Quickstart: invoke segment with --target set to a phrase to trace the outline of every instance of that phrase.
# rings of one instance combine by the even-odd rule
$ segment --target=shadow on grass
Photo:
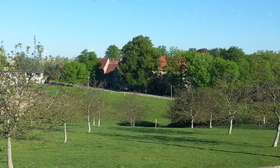
[[[143,127],[155,127],[155,123],[154,122],[142,121],[143,122],[136,123],[136,126],[140,127],[138,126]],[[126,122],[122,122],[117,124],[120,126],[130,126],[130,123]],[[159,124],[158,126],[160,126]]]
[[[172,134],[176,135],[181,134],[179,135],[194,134],[198,134],[200,133],[196,132],[195,133],[191,131],[185,130],[176,130],[172,129],[172,130],[167,128],[163,129],[155,128],[151,128],[135,127],[130,127],[131,126],[127,127],[113,127],[109,129],[113,129],[121,131],[126,131],[142,133],[155,133],[168,135],[172,135]],[[127,126],[128,125],[121,125],[123,126]]]
[[[169,136],[171,135],[166,133],[170,132],[164,128],[164,130],[156,129],[151,129],[147,131],[150,131],[155,130],[155,132],[160,134],[164,133],[165,135],[134,135],[120,134],[116,133],[114,134],[98,133],[101,135],[106,136],[110,136],[116,139],[123,141],[136,141],[142,143],[159,144],[163,144],[167,146],[171,146],[187,148],[193,149],[204,150],[214,151],[228,153],[238,154],[242,154],[258,156],[262,156],[280,158],[280,156],[275,155],[263,154],[254,153],[241,151],[234,151],[219,149],[210,148],[206,147],[201,147],[187,145],[175,144],[177,143],[181,143],[183,142],[196,144],[200,146],[203,144],[211,146],[220,145],[231,145],[238,146],[241,144],[234,144],[232,143],[215,140],[199,139],[195,137],[179,137]],[[142,129],[121,128],[117,130],[129,130],[134,132],[137,131],[144,133],[147,132]],[[252,147],[263,147],[261,146],[249,145]],[[186,134],[187,132],[182,131],[182,133]],[[169,131],[173,133],[175,131],[171,130]],[[245,145],[248,146],[248,144]]]

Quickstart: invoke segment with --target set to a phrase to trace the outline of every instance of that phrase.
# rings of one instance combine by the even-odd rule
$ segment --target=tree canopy
[[[96,53],[93,51],[89,51],[86,49],[84,50],[83,50],[79,56],[77,56],[75,60],[80,63],[82,63],[86,65],[86,70],[89,71],[91,76],[96,76],[97,74],[97,72],[100,60],[99,62],[99,58],[98,60]]]
[[[115,45],[110,45],[107,49],[105,53],[105,58],[111,58],[118,59],[122,58],[121,50]]]
[[[72,61],[66,64],[65,65],[62,70],[63,73],[61,77],[60,81],[69,83],[80,84],[85,84],[87,81],[90,74],[89,75],[89,71],[87,71],[86,66],[85,64],[74,61]]]
[[[159,63],[158,59],[160,55],[159,51],[155,48],[154,48],[152,43],[149,37],[145,37],[141,35],[136,37],[135,37],[125,45],[122,49],[123,57],[123,61],[119,64],[120,70],[120,74],[125,81],[126,82],[131,85],[147,86],[148,85],[155,74],[154,72],[158,70],[159,64]]]

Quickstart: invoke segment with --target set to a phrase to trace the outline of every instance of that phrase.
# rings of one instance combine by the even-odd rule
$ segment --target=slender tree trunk
[[[133,121],[133,127],[135,127],[135,121]]]
[[[278,120],[278,125],[275,138],[273,143],[272,147],[277,147],[279,141],[280,129],[280,118],[278,118],[279,122]]]
[[[131,119],[130,124],[132,128],[133,126],[133,118],[131,116],[130,121]]]
[[[101,123],[101,114],[99,112],[98,117],[98,125],[96,126],[100,127]]]
[[[64,143],[68,142],[67,141],[67,126],[65,121],[64,123]]]
[[[209,127],[211,130],[212,126],[213,114],[211,112],[210,117]]]
[[[95,117],[93,117],[93,124],[91,125],[95,126],[96,125],[95,121]]]
[[[194,118],[192,116],[191,124],[191,128],[194,128]]]
[[[90,116],[88,114],[88,122],[87,120],[88,126],[88,133],[92,132],[91,131]]]
[[[266,116],[264,114],[263,119],[263,123],[265,126],[266,122]]]
[[[155,128],[157,128],[158,122],[156,117],[155,122]]]
[[[12,150],[11,137],[9,134],[6,139],[7,143],[7,167],[9,168],[13,168],[12,154]]]
[[[233,117],[230,117],[230,122],[228,131],[228,135],[230,135],[232,133],[233,121]]]

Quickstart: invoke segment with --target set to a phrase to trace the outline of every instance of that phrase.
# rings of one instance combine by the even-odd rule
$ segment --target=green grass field
[[[156,168],[203,168],[219,167],[224,168],[248,168],[280,165],[280,149],[271,147],[275,134],[275,130],[233,129],[233,134],[229,136],[225,128],[216,128],[212,129],[204,128],[169,128],[165,127],[171,122],[165,116],[165,112],[169,100],[148,97],[143,97],[147,102],[148,110],[146,121],[153,123],[155,118],[158,118],[160,127],[156,128],[152,127],[137,127],[119,126],[117,121],[110,118],[110,113],[104,114],[104,118],[100,127],[93,127],[92,133],[87,133],[87,125],[86,121],[74,122],[68,123],[68,142],[63,144],[63,131],[62,127],[56,131],[47,133],[45,132],[35,131],[29,135],[30,140],[17,140],[13,139],[13,156],[14,166],[20,168],[73,168],[77,167],[114,168]],[[0,167],[6,167],[6,157],[5,140],[0,138]],[[108,102],[114,103],[123,95],[122,93],[106,92],[108,96]]]
[[[63,133],[62,129],[51,133],[41,133],[37,132],[33,134],[33,140],[13,140],[13,158],[15,167],[27,168],[32,167],[57,167],[61,168],[74,167],[99,167],[103,168],[112,167],[121,168],[140,167],[159,167],[157,168],[184,167],[226,167],[241,168],[256,167],[280,165],[280,149],[270,147],[274,136],[274,131],[270,130],[253,130],[235,129],[233,135],[226,135],[226,129],[211,129],[201,128],[197,129],[183,128],[170,128],[132,127],[120,126],[106,121],[101,128],[94,127],[92,133],[86,133],[87,129],[86,122],[69,123],[68,142],[63,145]],[[6,151],[4,148],[5,142],[1,139],[1,154],[0,167],[5,167]]]

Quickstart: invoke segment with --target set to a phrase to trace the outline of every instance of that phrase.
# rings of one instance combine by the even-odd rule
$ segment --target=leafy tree
[[[1,124],[0,132],[2,136],[6,139],[7,143],[7,166],[11,168],[13,167],[12,154],[12,149],[11,138],[24,130],[24,126],[20,124],[23,123],[27,120],[29,120],[28,117],[31,116],[29,108],[33,106],[34,101],[39,98],[39,94],[37,90],[32,90],[27,83],[25,76],[17,76],[17,78],[11,78],[10,74],[1,74],[0,77],[1,82],[0,89],[0,106],[1,114],[0,118]]]
[[[220,56],[223,58],[227,60],[233,61],[236,62],[245,57],[246,55],[241,48],[240,48],[233,46],[229,48],[229,50],[228,48],[226,52],[222,52],[224,53]]]
[[[227,50],[224,48],[214,48],[212,49],[207,52],[211,53],[209,54],[216,58],[217,57],[221,57],[226,54]]]
[[[85,64],[74,61],[73,61],[66,63],[62,70],[62,74],[63,73],[60,79],[60,81],[69,83],[80,84],[86,84],[89,76],[89,71],[87,71],[86,66]]]
[[[168,56],[169,54],[166,47],[167,46],[161,45],[156,48],[160,53],[161,56]]]
[[[181,56],[181,53],[185,51],[179,49],[178,47],[173,46],[171,47],[170,47],[168,52],[168,56]]]
[[[234,62],[237,64],[239,72],[239,80],[246,81],[250,79],[250,64],[248,60],[248,57],[244,58],[239,59],[237,62]]]
[[[126,83],[127,82],[129,85],[148,86],[155,75],[155,73],[158,69],[159,65],[158,57],[159,59],[160,54],[156,48],[154,48],[152,43],[149,37],[145,37],[141,35],[136,37],[135,37],[125,45],[122,49],[123,57],[123,61],[119,64],[120,70],[120,74]]]
[[[34,113],[38,113],[32,110],[41,99],[42,92],[40,88],[36,88],[32,87],[33,81],[26,77],[25,72],[19,73],[14,73],[11,71],[0,74],[0,129],[0,134],[6,139],[7,145],[7,167],[13,168],[12,153],[12,147],[11,138],[21,133],[24,133],[27,129],[31,129],[30,125],[26,124],[36,120],[41,117],[35,117]],[[19,57],[23,55],[27,60],[34,60],[38,61],[41,55],[40,44],[38,47],[36,44],[35,49],[39,52],[33,52],[31,57],[28,52],[13,52],[8,55],[14,58]],[[39,66],[31,67],[32,63],[28,68],[22,66],[23,70],[30,69],[36,71]],[[17,47],[21,47],[20,43]]]
[[[77,94],[79,90],[76,90],[76,88],[72,88],[72,89],[62,87],[58,87],[52,101],[54,102],[52,105],[45,110],[44,117],[45,120],[49,120],[51,122],[51,126],[57,127],[58,126],[63,125],[64,129],[64,141],[62,142],[66,143],[68,139],[67,132],[67,123],[73,120],[78,117],[77,115],[78,107],[76,103],[77,101]]]
[[[221,102],[222,100],[218,93],[211,87],[201,87],[196,89],[197,95],[198,95],[198,99],[199,107],[201,110],[200,120],[209,121],[209,128],[212,128],[213,126],[213,121],[220,119],[222,117],[221,114],[222,106]]]
[[[238,67],[236,63],[232,61],[223,59],[219,57],[216,57],[213,62],[213,68],[212,77],[213,83],[216,83],[217,80],[227,80],[228,83],[231,83],[235,81],[239,76],[239,71]]]
[[[185,59],[186,57],[187,62],[187,66],[188,72],[187,70],[187,75],[191,83],[196,86],[206,86],[210,85],[212,79],[211,78],[211,71],[213,64],[213,57],[208,53],[201,53],[194,51],[189,51],[184,54]]]
[[[146,114],[146,103],[135,93],[131,94],[127,94],[121,98],[118,102],[118,112],[119,113],[115,114],[118,119],[123,122],[127,122],[131,124],[130,125],[131,127],[135,127],[136,124],[140,122],[145,118]]]
[[[96,53],[92,51],[89,52],[86,48],[85,50],[83,50],[79,56],[77,56],[75,60],[80,63],[82,63],[86,65],[86,70],[90,72],[90,76],[92,77],[97,75],[98,68],[99,66],[99,62],[100,62],[98,58],[97,57]]]
[[[122,58],[121,50],[115,45],[110,45],[107,49],[105,53],[105,58],[111,58],[118,59]]]
[[[220,83],[217,83],[215,88],[216,90],[219,94],[222,100],[221,102],[222,112],[226,115],[229,120],[229,122],[228,135],[232,134],[233,123],[233,119],[234,119],[236,114],[246,109],[246,105],[251,101],[249,96],[251,91],[250,87],[246,85],[243,85],[243,83],[228,83],[227,80],[221,80]]]
[[[26,48],[24,51],[22,43],[20,43],[16,44],[14,48],[15,48],[14,51],[11,52],[11,54],[8,54],[8,57],[12,58],[13,61],[15,61],[15,65],[13,65],[17,70],[30,71],[43,71],[42,67],[41,66],[41,61],[45,59],[43,55],[43,51],[44,47],[36,40],[36,35],[34,38],[34,49],[32,53],[30,53],[31,46],[26,46]]]
[[[50,57],[50,59],[48,60],[46,60],[43,64],[45,76],[46,74],[50,80],[59,80],[62,74],[62,70],[64,66],[67,62],[69,62],[68,58],[64,58],[59,56],[54,57],[56,58]]]
[[[168,115],[169,117],[172,121],[173,122],[185,123],[190,121],[191,125],[191,128],[194,128],[194,123],[198,118],[201,113],[200,104],[199,97],[200,99],[198,92],[197,93],[195,89],[181,89],[178,93],[175,98],[174,103],[171,103],[169,113]]]
[[[91,131],[91,118],[93,121],[93,125],[95,125],[95,119],[97,119],[98,120],[97,125],[99,128],[101,124],[101,117],[103,113],[105,110],[105,102],[106,98],[104,94],[103,94],[98,90],[87,90],[85,91],[84,91],[81,98],[80,99],[80,103],[79,109],[80,109],[85,112],[87,116],[88,132],[89,134]]]
[[[164,76],[166,76],[169,81],[170,84],[174,86],[181,86],[181,87],[185,85],[187,81],[186,80],[187,66],[187,62],[185,57],[171,56],[167,56],[166,59],[167,64],[164,68],[166,73]]]
[[[270,110],[274,113],[277,118],[277,128],[275,137],[274,141],[272,145],[272,147],[277,147],[279,141],[280,131],[280,87],[279,83],[271,81],[269,81],[264,85],[265,87],[265,91],[264,93],[267,97],[269,102],[266,104]]]

